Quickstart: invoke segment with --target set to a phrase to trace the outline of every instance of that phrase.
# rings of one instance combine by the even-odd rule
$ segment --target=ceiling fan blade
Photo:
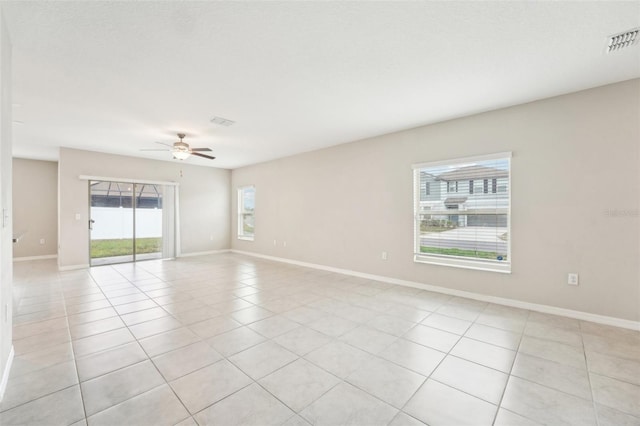
[[[140,149],[140,151],[163,151],[165,152],[170,151],[172,150],[166,149]]]
[[[217,158],[215,157],[210,156],[203,154],[202,154],[195,152],[190,153],[195,156],[197,156],[213,160],[213,159]]]
[[[212,151],[210,148],[191,148],[191,151],[201,152]]]
[[[165,143],[157,141],[156,141],[155,143],[159,144],[173,148],[173,146],[174,145]]]

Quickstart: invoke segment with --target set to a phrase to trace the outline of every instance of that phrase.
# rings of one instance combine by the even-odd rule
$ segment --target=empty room
[[[0,1],[0,425],[4,425],[435,426],[521,426],[544,425],[640,426],[640,2],[452,1],[174,1]]]

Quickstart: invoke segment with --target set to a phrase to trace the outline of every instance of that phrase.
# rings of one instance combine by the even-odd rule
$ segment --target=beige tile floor
[[[231,254],[224,254],[169,261],[152,261],[58,273],[53,260],[15,263],[14,304],[14,362],[4,400],[0,404],[0,424],[85,425],[366,425],[640,425],[640,336],[637,332],[320,271]]]

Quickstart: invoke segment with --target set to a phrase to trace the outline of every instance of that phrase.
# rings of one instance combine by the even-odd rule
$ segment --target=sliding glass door
[[[89,181],[90,209],[90,262],[92,266],[171,257],[174,257],[173,216],[173,193],[174,187],[157,184],[132,183],[109,181]],[[169,199],[170,203],[165,209],[165,199]],[[170,214],[164,214],[165,210]]]
[[[134,217],[134,226],[135,256],[136,260],[145,260],[162,258],[163,211],[162,198],[162,186],[153,184],[135,184]]]
[[[120,182],[90,181],[90,262],[92,266],[126,262],[131,262],[135,260],[134,245],[134,229],[133,184]]]

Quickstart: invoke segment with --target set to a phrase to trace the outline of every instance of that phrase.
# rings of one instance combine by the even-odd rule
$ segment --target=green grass
[[[91,259],[116,256],[133,255],[133,239],[105,239],[103,240],[91,240]],[[136,238],[136,254],[154,253],[162,251],[162,238]]]
[[[454,227],[438,226],[433,226],[421,225],[421,232],[424,233],[434,233],[448,231],[455,229]]]
[[[453,230],[457,228],[457,225],[453,222],[447,220],[425,219],[420,221],[420,229],[422,233],[436,233]]]
[[[479,251],[473,250],[453,248],[442,248],[421,246],[420,250],[421,253],[436,254],[453,256],[462,257],[466,257],[486,259],[491,259],[496,260],[499,253],[493,252]],[[506,260],[506,255],[503,255],[503,260]]]

